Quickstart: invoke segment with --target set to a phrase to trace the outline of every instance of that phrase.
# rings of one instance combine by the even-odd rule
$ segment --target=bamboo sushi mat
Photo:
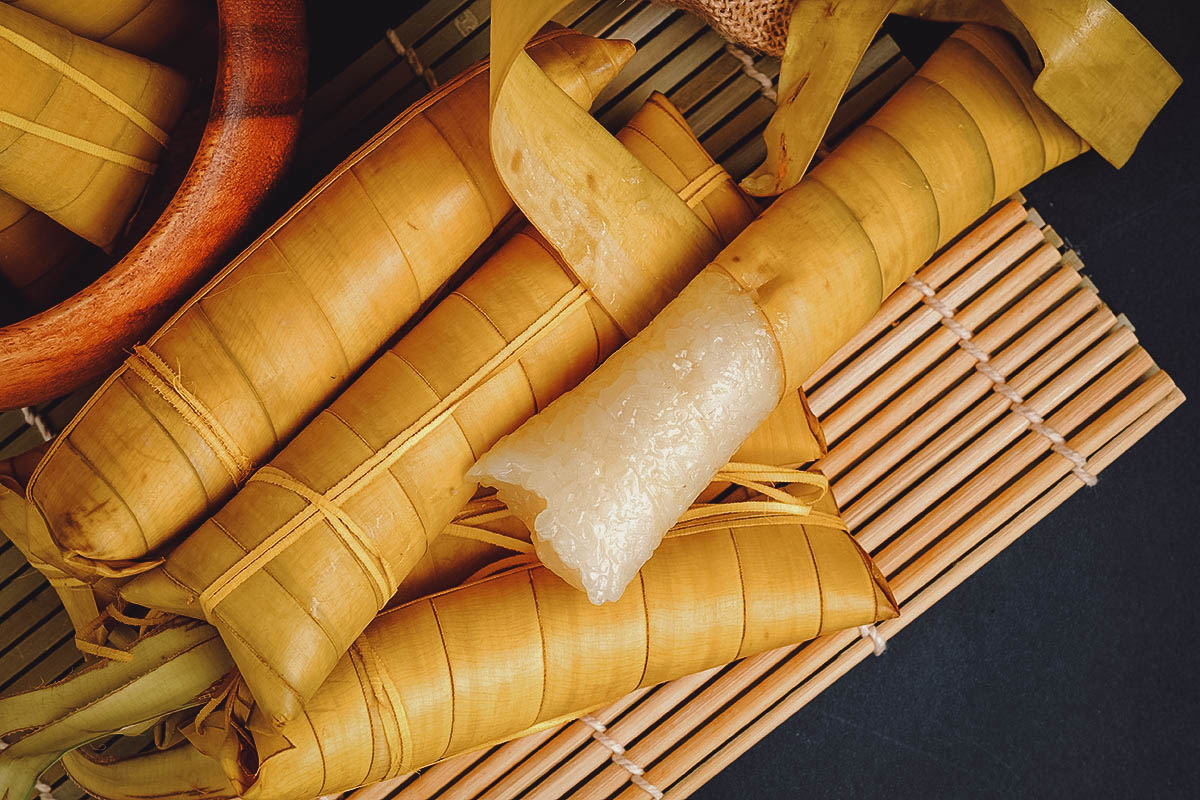
[[[998,207],[889,298],[871,325],[819,370],[807,388],[831,447],[818,466],[829,476],[852,531],[891,580],[903,613],[875,628],[842,632],[634,693],[589,717],[349,794],[356,800],[427,798],[684,798],[889,640],[1104,469],[1183,401],[1182,394],[1139,346],[1131,326],[1103,305],[1074,255],[1021,197]],[[758,134],[774,106],[719,37],[690,16],[654,5],[580,0],[559,20],[587,33],[635,40],[639,54],[596,103],[597,116],[610,128],[621,125],[653,90],[663,91],[682,111],[710,152],[738,177],[749,171],[763,155]],[[314,180],[428,89],[395,43],[414,50],[421,69],[448,78],[486,53],[488,3],[436,0],[419,8],[310,100],[300,162]],[[6,541],[0,548],[0,693],[58,679],[79,663],[67,620],[50,588]],[[833,138],[869,112],[913,70],[889,39],[874,45],[835,119]],[[0,415],[0,459],[24,451],[42,439],[18,411]],[[51,433],[64,424],[87,397],[85,390],[36,409]],[[58,800],[83,797],[57,767],[44,777]],[[778,63],[754,59],[754,69],[774,80]],[[121,751],[142,745],[131,739],[112,746]]]

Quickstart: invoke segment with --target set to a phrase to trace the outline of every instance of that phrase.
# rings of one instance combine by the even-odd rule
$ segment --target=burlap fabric
[[[791,10],[796,0],[658,0],[664,4],[680,8],[698,15],[728,40],[769,55],[780,57],[784,53]]]

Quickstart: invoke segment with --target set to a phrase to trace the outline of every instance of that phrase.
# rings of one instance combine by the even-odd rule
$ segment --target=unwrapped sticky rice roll
[[[496,487],[499,498],[534,532],[532,540],[540,561],[598,603],[616,601],[658,544],[658,537],[640,535],[640,530],[670,528],[734,451],[773,410],[782,389],[782,372],[766,319],[746,292],[725,272],[709,269],[696,279],[637,337],[638,347],[621,349],[576,391],[563,396],[480,459],[469,475]],[[606,535],[577,534],[583,520],[604,520]],[[580,449],[560,433],[575,430],[588,436],[588,448]],[[642,397],[657,396],[661,402],[632,405],[625,400],[632,393]],[[613,475],[652,476],[652,480],[596,480]]]

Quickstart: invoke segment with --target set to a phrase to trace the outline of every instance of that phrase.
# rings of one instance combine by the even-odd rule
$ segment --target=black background
[[[1197,468],[1200,402],[1188,402],[1103,473],[1098,488],[1081,491],[900,635],[882,658],[869,658],[693,796],[707,800],[744,797],[1200,797],[1200,641],[1197,634],[1200,474]],[[1200,396],[1197,349],[1200,326],[1200,196],[1200,173],[1195,142],[1200,115],[1200,33],[1191,1],[1129,0],[1115,3],[1184,76],[1183,84],[1120,172],[1090,152],[1041,179],[1025,192],[1030,201],[1079,254],[1106,303],[1131,318],[1142,344],[1187,395]],[[378,39],[380,30],[403,16],[402,4],[309,2],[313,83],[329,77]],[[919,52],[940,28],[916,23],[891,26],[907,52]]]

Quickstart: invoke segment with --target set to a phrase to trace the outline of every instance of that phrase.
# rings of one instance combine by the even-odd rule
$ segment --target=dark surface
[[[885,656],[861,664],[693,796],[705,800],[747,797],[1200,797],[1200,641],[1194,589],[1198,581],[1200,374],[1197,370],[1200,322],[1200,174],[1195,137],[1200,115],[1200,66],[1191,4],[1144,0],[1116,3],[1174,65],[1185,81],[1120,172],[1091,152],[1032,184],[1026,197],[1079,253],[1102,298],[1133,321],[1142,344],[1191,399],[1104,473],[1096,490],[1083,490],[893,640]]]
[[[1200,377],[1197,370],[1200,224],[1196,125],[1200,120],[1200,62],[1190,4],[1165,0],[1116,3],[1180,71],[1185,80],[1124,170],[1116,171],[1092,153],[1066,165],[1027,189],[1028,199],[1079,253],[1104,299],[1134,322],[1142,344],[1188,396],[1196,396],[1102,474],[1098,489],[1082,491],[895,639],[884,657],[867,660],[693,796],[707,800],[746,797],[1194,797],[1200,793],[1200,646],[1196,605],[1189,591],[1197,581],[1200,475],[1196,465],[1200,411]],[[361,4],[350,14],[342,3],[309,0],[313,85],[337,72],[378,39],[380,30],[404,14],[389,5]],[[894,32],[910,54],[908,37],[922,35],[907,29]]]

